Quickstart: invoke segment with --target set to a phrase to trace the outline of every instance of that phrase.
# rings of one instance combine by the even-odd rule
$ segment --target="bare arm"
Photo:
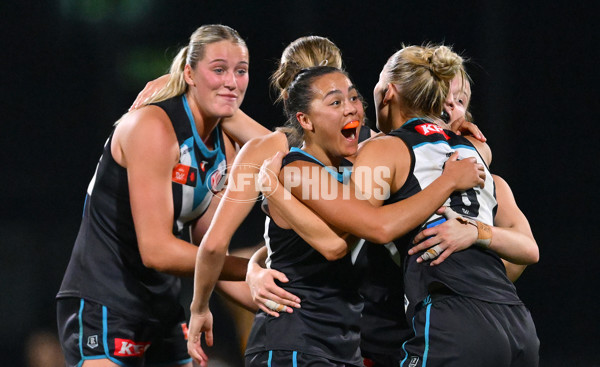
[[[528,264],[536,263],[539,259],[539,250],[530,228],[528,221],[517,205],[508,184],[500,176],[493,175],[496,186],[496,193],[498,205],[494,226],[491,226],[492,238],[489,249],[494,251],[503,259],[509,278],[514,282],[520,275]],[[409,254],[413,254],[439,244],[442,254],[435,260],[430,265],[436,265],[444,261],[451,253],[463,250],[474,244],[478,235],[477,230],[474,226],[459,222],[455,218],[435,227],[422,231],[415,237],[414,242],[420,244],[409,250]],[[424,241],[423,240],[431,235],[432,237]]]
[[[327,179],[328,184],[338,185],[335,191],[317,186],[317,192],[347,192],[347,195],[338,195],[331,200],[319,200],[319,197],[303,197],[303,190],[311,193],[312,187],[305,186],[311,183],[318,185],[321,180],[312,177],[314,164],[306,162],[297,161],[285,167],[296,166],[296,172],[301,172],[301,184],[291,187],[291,192],[317,213],[327,222],[339,229],[376,243],[386,243],[404,234],[424,221],[440,206],[452,192],[463,187],[469,188],[483,183],[481,168],[471,160],[456,161],[456,155],[448,162],[442,176],[420,193],[403,201],[381,207],[374,207],[381,204],[385,198],[375,194],[389,189],[392,182],[401,186],[400,179],[405,181],[410,163],[410,156],[406,146],[395,138],[384,137],[370,142],[361,149],[354,167],[363,167],[367,171],[376,171],[378,167],[389,167],[389,176],[385,177],[371,176],[371,192],[365,193],[373,202],[360,199],[352,186],[349,190],[345,190],[342,184]],[[295,172],[284,169],[284,182],[296,182],[299,178],[292,177]],[[400,146],[394,145],[397,140]],[[290,176],[286,176],[286,170]],[[279,187],[276,190],[285,188]]]
[[[272,133],[267,136],[250,141],[239,152],[232,167],[228,185],[216,211],[215,216],[201,242],[196,258],[194,280],[194,295],[190,306],[191,312],[188,346],[188,350],[192,356],[197,359],[203,353],[199,343],[201,334],[206,332],[207,345],[212,345],[212,315],[208,307],[208,301],[222,270],[230,240],[237,229],[249,213],[260,194],[254,180],[263,161],[277,152],[287,150],[287,141],[283,133]],[[299,231],[299,235],[316,236],[313,232],[309,229],[305,231]]]
[[[174,211],[171,190],[171,180],[172,170],[179,158],[178,146],[176,137],[170,121],[162,109],[151,105],[127,114],[116,128],[111,147],[111,151],[117,163],[127,169],[132,214],[141,257],[145,266],[163,272],[183,276],[192,276],[194,269],[194,263],[197,247],[174,236],[172,230]]]
[[[253,138],[264,136],[271,132],[266,128],[243,112],[241,109],[238,109],[233,116],[222,120],[221,125],[226,134],[234,139],[236,143],[242,146]]]
[[[495,226],[493,230],[491,249],[495,249],[513,243],[518,243],[528,254],[528,261],[523,262],[515,261],[516,259],[507,258],[505,262],[508,278],[515,282],[524,270],[527,264],[532,264],[539,261],[539,249],[531,230],[528,220],[517,205],[509,185],[501,177],[494,175],[498,205],[498,210],[495,217]]]

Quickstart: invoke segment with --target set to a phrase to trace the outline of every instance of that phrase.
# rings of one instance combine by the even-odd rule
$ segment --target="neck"
[[[206,143],[212,132],[220,121],[222,119],[219,117],[206,117],[199,107],[197,103],[195,98],[188,92],[186,95],[187,100],[194,119],[194,123],[197,131],[201,139]]]
[[[315,144],[311,144],[310,142],[305,141],[303,144],[301,149],[308,153],[317,159],[326,166],[339,167],[340,163],[341,163],[342,157],[338,156],[333,156]]]

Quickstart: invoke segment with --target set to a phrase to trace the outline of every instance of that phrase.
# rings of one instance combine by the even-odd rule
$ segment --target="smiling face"
[[[189,92],[200,112],[204,118],[218,118],[232,116],[242,103],[249,81],[248,69],[249,69],[248,52],[245,46],[225,40],[206,45],[203,58],[198,61],[193,70],[189,65],[185,65],[185,75],[189,88]]]
[[[471,94],[470,84],[468,80],[464,80],[461,75],[457,75],[450,83],[450,91],[444,103],[444,110],[449,116],[448,124],[450,125],[454,122],[464,117],[468,108],[470,102]]]
[[[311,85],[312,97],[309,107],[308,112],[297,112],[297,118],[305,130],[305,138],[307,149],[318,158],[330,163],[339,158],[355,154],[357,150],[359,129],[364,118],[364,110],[357,91],[347,76],[340,72],[332,72],[316,78]]]

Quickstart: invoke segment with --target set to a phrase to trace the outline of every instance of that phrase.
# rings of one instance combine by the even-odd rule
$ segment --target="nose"
[[[235,77],[235,73],[234,72],[230,72],[228,71],[225,76],[224,79],[224,85],[227,89],[231,90],[235,90],[237,87],[237,81]]]
[[[444,107],[452,111],[454,108],[455,107],[454,102],[453,96],[451,94],[449,95],[448,95],[444,102]]]
[[[345,104],[345,111],[344,111],[346,115],[351,115],[356,114],[358,110],[355,104],[352,100],[348,99],[347,98],[347,102]],[[363,102],[357,101],[358,103],[362,103]]]

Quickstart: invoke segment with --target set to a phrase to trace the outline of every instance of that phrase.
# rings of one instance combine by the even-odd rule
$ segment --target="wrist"
[[[477,238],[474,244],[481,247],[486,249],[490,247],[492,238],[492,231],[490,226],[480,221],[468,218],[459,217],[457,218],[461,223],[468,224],[474,226],[477,230]]]

